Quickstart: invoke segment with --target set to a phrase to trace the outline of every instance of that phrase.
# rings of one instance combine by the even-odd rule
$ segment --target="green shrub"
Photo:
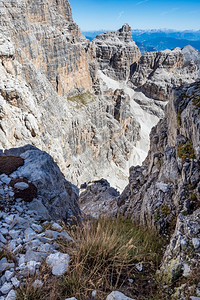
[[[182,159],[182,163],[183,163],[188,159],[195,159],[195,156],[194,149],[193,149],[191,141],[189,141],[185,144],[183,144],[179,145],[177,151],[178,157]]]

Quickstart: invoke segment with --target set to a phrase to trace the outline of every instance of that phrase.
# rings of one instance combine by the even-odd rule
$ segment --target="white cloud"
[[[123,15],[124,15],[124,11],[120,11],[118,16],[117,20],[120,20]]]
[[[172,9],[167,11],[163,11],[160,15],[163,16],[170,14],[179,10],[179,8],[175,7],[176,8],[172,8]]]
[[[135,5],[137,5],[137,6],[145,3],[149,1],[150,0],[143,0],[141,1],[136,3]]]

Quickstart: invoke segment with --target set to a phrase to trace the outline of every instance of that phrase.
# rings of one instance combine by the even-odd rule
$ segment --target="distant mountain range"
[[[163,30],[140,30],[134,29],[132,32],[133,39],[139,47],[142,54],[146,52],[155,51],[159,51],[167,49],[172,49],[176,47],[182,48],[188,45],[190,45],[200,51],[200,30],[196,31],[191,31],[187,30],[185,31]],[[100,31],[88,31],[83,33],[89,40],[93,40],[97,35],[106,32],[102,30]]]

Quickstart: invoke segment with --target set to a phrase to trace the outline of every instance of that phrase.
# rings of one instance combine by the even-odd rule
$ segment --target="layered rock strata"
[[[79,186],[83,182],[103,177],[107,179],[117,188],[123,189],[127,182],[128,170],[131,165],[140,163],[145,157],[149,148],[149,134],[151,127],[155,125],[163,114],[164,103],[159,102],[145,96],[148,92],[135,91],[126,85],[126,81],[130,74],[131,67],[140,57],[139,51],[132,40],[130,27],[126,24],[116,33],[106,34],[90,43],[82,36],[77,26],[73,21],[69,1],[22,1],[14,2],[10,0],[0,2],[0,145],[3,149],[31,144],[49,153],[59,165],[68,180]],[[109,50],[108,56],[112,55],[112,63],[110,67],[106,57],[96,58],[97,53],[105,45]],[[108,75],[118,80],[113,80]],[[98,70],[98,64],[102,71]],[[110,70],[107,74],[106,69]]]
[[[156,229],[161,233],[171,235],[171,239],[164,256],[159,276],[170,285],[181,276],[186,277],[199,270],[199,265],[200,237],[199,231],[200,225],[200,168],[199,164],[200,156],[200,81],[184,87],[178,91],[175,98],[170,100],[166,110],[165,118],[159,122],[157,126],[152,129],[150,139],[150,150],[148,156],[144,162],[143,166],[139,166],[130,168],[129,184],[117,200],[122,214],[129,215],[136,223]],[[185,288],[188,292],[186,285]]]
[[[30,63],[40,72],[46,76],[60,96],[68,94],[67,93],[77,89],[90,90],[92,85],[89,69],[89,57],[87,49],[87,44],[85,39],[82,35],[77,25],[73,22],[70,5],[68,1],[50,1],[45,0],[41,1],[19,1],[14,3],[13,1],[1,1],[0,12],[0,22],[1,34],[15,45],[15,55],[19,63],[23,65],[25,78],[30,82],[31,75],[29,68]]]
[[[138,61],[141,55],[139,49],[133,41],[132,38],[132,33],[131,28],[128,24],[124,24],[122,28],[115,32],[108,32],[97,36],[93,41],[96,46],[96,55],[99,67],[106,75],[114,79],[119,80],[128,80],[130,73],[130,67],[133,63]]]
[[[81,34],[77,26],[72,20],[71,11],[68,1],[22,1],[15,3],[11,1],[1,1],[0,12],[1,16],[0,29],[0,145],[3,149],[31,144],[49,153],[53,157],[69,180],[76,184],[102,176],[106,177],[113,172],[117,173],[124,183],[120,187],[124,186],[127,175],[118,168],[127,169],[132,144],[136,143],[139,137],[139,125],[130,113],[128,99],[126,95],[119,96],[121,92],[114,91],[109,95],[104,96],[98,89],[96,54],[94,48]],[[97,90],[98,97],[91,92],[92,86]]]
[[[141,56],[140,60],[131,66],[130,81],[133,88],[141,91],[147,96],[151,98],[164,101],[169,100],[172,95],[172,89],[178,87],[186,83],[191,83],[195,81],[198,77],[199,62],[196,60],[194,61],[187,55],[186,50],[181,50],[180,48],[176,48],[172,50],[167,50],[159,52],[152,52],[146,53],[142,56]]]

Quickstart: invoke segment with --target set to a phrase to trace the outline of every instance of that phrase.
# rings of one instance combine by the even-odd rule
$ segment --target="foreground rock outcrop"
[[[30,145],[24,146],[24,147],[7,150],[0,156],[1,168],[0,172],[1,184],[1,209],[4,209],[8,206],[7,210],[17,198],[31,204],[29,204],[30,209],[35,211],[35,212],[40,218],[44,217],[45,220],[50,219],[64,221],[77,221],[80,217],[80,211],[78,201],[78,189],[65,179],[58,166],[46,152],[41,151],[35,147]],[[13,167],[8,170],[10,165]]]
[[[49,155],[33,146],[29,145],[23,147],[10,149],[0,154],[0,263],[0,299],[16,299],[17,295],[16,290],[24,284],[28,277],[38,275],[41,264],[45,261],[51,270],[53,275],[60,276],[68,270],[69,260],[69,254],[58,252],[58,238],[71,243],[72,239],[66,231],[56,221],[60,223],[74,223],[80,220],[81,213],[79,208],[78,199],[78,189],[65,179],[59,168]],[[40,287],[44,284],[40,281],[36,279],[33,285],[35,288]]]

